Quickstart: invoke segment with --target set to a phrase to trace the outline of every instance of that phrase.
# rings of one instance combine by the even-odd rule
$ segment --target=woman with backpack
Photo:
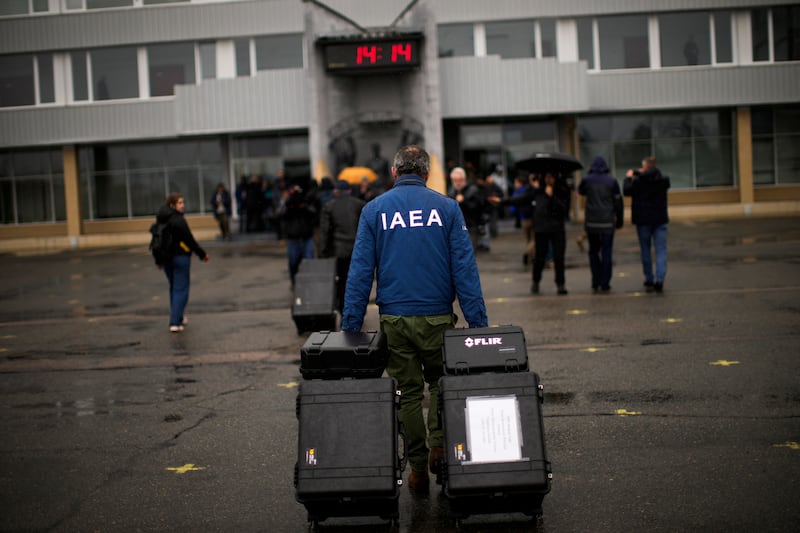
[[[170,318],[169,323],[169,331],[175,333],[183,331],[186,323],[184,312],[189,296],[191,255],[194,252],[202,261],[207,262],[210,257],[198,244],[194,238],[184,217],[185,203],[184,197],[178,193],[170,193],[167,197],[165,204],[160,207],[156,219],[156,224],[162,227],[160,232],[161,236],[158,246],[164,255],[160,257],[156,255],[157,249],[153,249],[158,267],[163,268],[169,283]]]

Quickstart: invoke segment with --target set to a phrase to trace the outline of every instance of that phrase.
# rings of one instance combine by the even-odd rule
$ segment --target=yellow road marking
[[[180,467],[167,467],[166,470],[175,472],[177,474],[181,475],[187,472],[192,471],[197,471],[204,470],[204,467],[198,467],[193,464],[186,464]]]
[[[800,443],[793,441],[787,441],[787,442],[780,444],[773,444],[773,447],[779,448],[783,447],[788,448],[794,450],[800,450]]]
[[[738,361],[720,360],[708,363],[713,366],[722,366],[726,367],[740,364],[740,362]]]
[[[625,409],[618,409],[613,413],[619,416],[630,416],[641,415],[642,413],[638,411],[629,411]]]
[[[278,384],[279,387],[287,388],[294,388],[299,386],[298,382],[294,381],[290,381],[292,382],[282,383]]]
[[[574,315],[574,316],[587,314],[588,312],[587,310],[575,309],[571,310],[568,310],[567,313],[569,315]]]
[[[588,348],[583,349],[580,351],[585,352],[594,353],[605,350],[605,348],[592,347],[588,347]]]
[[[662,319],[661,322],[673,324],[671,323],[678,323],[682,322],[682,319],[681,318],[677,318],[669,317],[670,318]]]

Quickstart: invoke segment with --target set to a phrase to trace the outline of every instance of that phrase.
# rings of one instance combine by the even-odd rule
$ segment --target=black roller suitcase
[[[461,328],[446,330],[443,336],[443,360],[445,374],[452,375],[472,374],[484,372],[521,372],[529,370],[525,336],[521,326],[505,326],[474,328]]]
[[[388,349],[385,335],[381,331],[359,332],[341,332],[321,331],[312,333],[301,348],[300,372],[305,379],[375,378],[381,377],[385,369],[388,358]]]
[[[336,300],[336,271],[334,259],[306,259],[301,262],[300,269],[295,278],[294,296],[291,309],[292,317],[295,323],[298,335],[305,332],[337,329]]]
[[[550,491],[551,469],[546,454],[541,406],[543,394],[538,375],[530,372],[515,373],[445,376],[440,379],[439,409],[444,435],[445,459],[442,474],[443,491],[448,500],[452,516],[458,520],[477,514],[508,513],[517,512],[532,516],[541,516],[543,498]]]
[[[397,414],[399,399],[396,381],[392,378],[329,381],[319,380],[301,382],[297,399],[298,433],[298,459],[295,469],[296,500],[305,506],[311,527],[330,517],[377,516],[397,525],[399,514],[398,503],[405,459],[398,456],[398,444],[399,424]]]

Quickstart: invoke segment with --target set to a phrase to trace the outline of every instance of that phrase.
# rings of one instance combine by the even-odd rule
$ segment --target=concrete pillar
[[[75,146],[65,146],[62,151],[63,157],[64,187],[66,209],[67,235],[72,247],[76,247],[78,238],[82,233],[82,222],[80,208],[80,178],[77,159],[77,151]]]
[[[736,127],[739,199],[740,203],[744,206],[745,215],[750,213],[754,199],[753,159],[752,146],[751,113],[749,107],[739,107],[736,112]]]

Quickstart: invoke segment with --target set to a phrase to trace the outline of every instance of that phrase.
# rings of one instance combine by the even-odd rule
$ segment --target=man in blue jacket
[[[400,419],[406,428],[408,443],[408,461],[413,469],[407,482],[411,491],[423,493],[429,490],[429,469],[435,474],[439,473],[443,459],[442,432],[436,407],[438,403],[438,382],[443,373],[441,349],[443,332],[456,324],[453,305],[456,294],[469,327],[485,327],[488,323],[477,266],[465,221],[456,201],[426,187],[430,164],[428,155],[420,146],[410,145],[400,149],[394,157],[391,173],[395,181],[393,188],[365,204],[361,214],[346,289],[342,331],[360,331],[373,284],[373,277],[377,279],[376,302],[379,308],[380,326],[387,338],[389,353],[387,373],[398,381],[400,392]],[[426,428],[422,407],[425,383],[429,385],[430,400]]]

